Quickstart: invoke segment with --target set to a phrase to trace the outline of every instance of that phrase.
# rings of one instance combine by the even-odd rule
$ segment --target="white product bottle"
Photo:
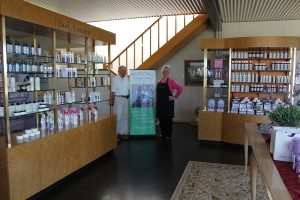
[[[76,112],[74,113],[73,114],[73,124],[78,124],[78,116]]]
[[[35,80],[35,90],[40,90],[40,77],[36,77]]]
[[[37,54],[38,56],[42,56],[42,47],[41,49],[40,44],[38,44],[37,50]]]
[[[16,77],[12,76],[10,78],[10,87],[12,92],[16,92],[16,85],[15,78]]]
[[[65,125],[71,124],[70,123],[70,118],[69,114],[65,114]]]
[[[29,78],[30,86],[30,91],[34,91],[34,78],[32,77]]]
[[[72,92],[72,102],[75,102],[75,93],[73,89]]]
[[[59,116],[58,119],[58,129],[62,129],[63,127],[63,121],[62,116]]]
[[[50,91],[48,94],[48,104],[51,105],[53,104],[53,100],[52,93]]]
[[[83,112],[80,108],[79,113],[79,120],[83,120]]]
[[[82,93],[81,98],[81,102],[84,102],[85,101],[85,97],[84,93]]]
[[[40,121],[40,125],[41,129],[45,129],[46,127],[46,121],[45,116],[43,113]]]

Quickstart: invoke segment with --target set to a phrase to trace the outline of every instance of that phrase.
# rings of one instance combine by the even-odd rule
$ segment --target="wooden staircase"
[[[126,65],[128,69],[137,69],[142,70],[157,69],[160,67],[186,45],[202,32],[210,26],[210,21],[208,15],[204,14],[200,14],[196,16],[194,15],[192,20],[187,24],[185,22],[185,15],[184,18],[184,26],[178,33],[176,29],[177,25],[177,19],[175,16],[175,33],[173,37],[169,39],[168,36],[168,21],[168,17],[160,17],[135,40],[126,48],[115,58],[110,62],[111,68],[113,72],[117,72],[118,67],[122,64]],[[163,18],[167,18],[162,22],[166,23],[166,29],[164,32],[166,38],[166,42],[160,47],[160,39],[162,30],[160,30],[161,25]],[[155,25],[157,26],[155,35],[158,34],[158,43],[154,45],[151,37],[153,34]],[[149,43],[151,44],[146,45],[145,34],[150,33],[150,38]],[[145,51],[150,52],[147,58],[145,58]],[[139,50],[141,50],[141,55],[138,54]],[[149,48],[145,50],[145,46],[148,46]],[[157,47],[153,51],[153,46]],[[137,61],[139,58],[140,62]]]

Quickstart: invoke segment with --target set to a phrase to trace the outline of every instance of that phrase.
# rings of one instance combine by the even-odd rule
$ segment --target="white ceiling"
[[[296,20],[300,20],[300,0],[217,0],[221,19],[222,23],[241,22],[248,22],[269,21],[275,21]]]
[[[209,14],[211,20],[215,28],[218,29],[221,23],[242,22],[275,21],[296,20],[300,20],[300,0],[24,0],[26,1],[53,11],[79,20],[85,22],[95,22],[111,20],[128,19],[137,18],[179,15],[190,14],[201,14],[205,13]]]
[[[199,14],[205,13],[203,4],[201,0],[24,0],[28,2],[53,11],[78,20],[85,22],[94,22],[107,20],[126,19],[130,18],[153,17],[167,15]]]

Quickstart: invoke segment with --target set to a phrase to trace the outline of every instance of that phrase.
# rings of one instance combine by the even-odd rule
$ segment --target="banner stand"
[[[156,134],[156,70],[130,70],[130,130],[130,136],[155,136]]]

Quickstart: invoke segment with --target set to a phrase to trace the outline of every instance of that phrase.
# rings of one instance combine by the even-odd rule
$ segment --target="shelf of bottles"
[[[232,49],[231,58],[231,68],[230,95],[231,107],[230,112],[235,113],[264,115],[268,111],[275,109],[279,105],[285,104],[285,98],[291,89],[291,86],[293,81],[292,48],[243,48],[239,49]]]
[[[208,59],[212,62],[207,64],[206,75],[204,79],[204,101],[202,101],[206,103],[206,110],[209,111],[226,112],[228,109],[227,105],[228,95],[228,90],[229,60],[229,50],[218,50],[216,51],[209,51],[207,59]]]
[[[11,144],[10,139],[10,133],[18,132],[17,140],[22,140],[27,136],[25,127],[34,127],[37,131],[47,129],[55,131],[63,127],[62,124],[76,124],[85,117],[91,120],[96,120],[99,112],[97,104],[109,101],[108,96],[102,94],[103,88],[109,88],[109,72],[94,66],[108,63],[108,56],[100,55],[90,50],[87,43],[79,51],[76,46],[76,51],[70,51],[73,49],[68,47],[64,50],[61,49],[54,51],[54,56],[50,50],[45,50],[41,47],[53,48],[53,41],[59,42],[53,38],[48,38],[46,42],[42,40],[39,44],[37,35],[33,37],[26,37],[24,42],[18,41],[17,37],[12,36],[8,36],[6,42],[6,49],[7,61],[5,65],[0,62],[0,123],[8,125],[0,130],[0,135],[6,132],[8,139],[8,146]],[[27,120],[25,125],[21,128],[13,123],[19,120]],[[77,45],[70,40],[62,42],[62,45],[66,46]],[[8,115],[5,115],[4,101],[7,102]],[[4,67],[6,66],[7,78],[2,76]],[[28,45],[28,40],[33,40],[32,45]],[[7,97],[4,91],[4,87],[8,90]],[[67,32],[62,34],[70,35]],[[49,32],[53,31],[49,28]]]

